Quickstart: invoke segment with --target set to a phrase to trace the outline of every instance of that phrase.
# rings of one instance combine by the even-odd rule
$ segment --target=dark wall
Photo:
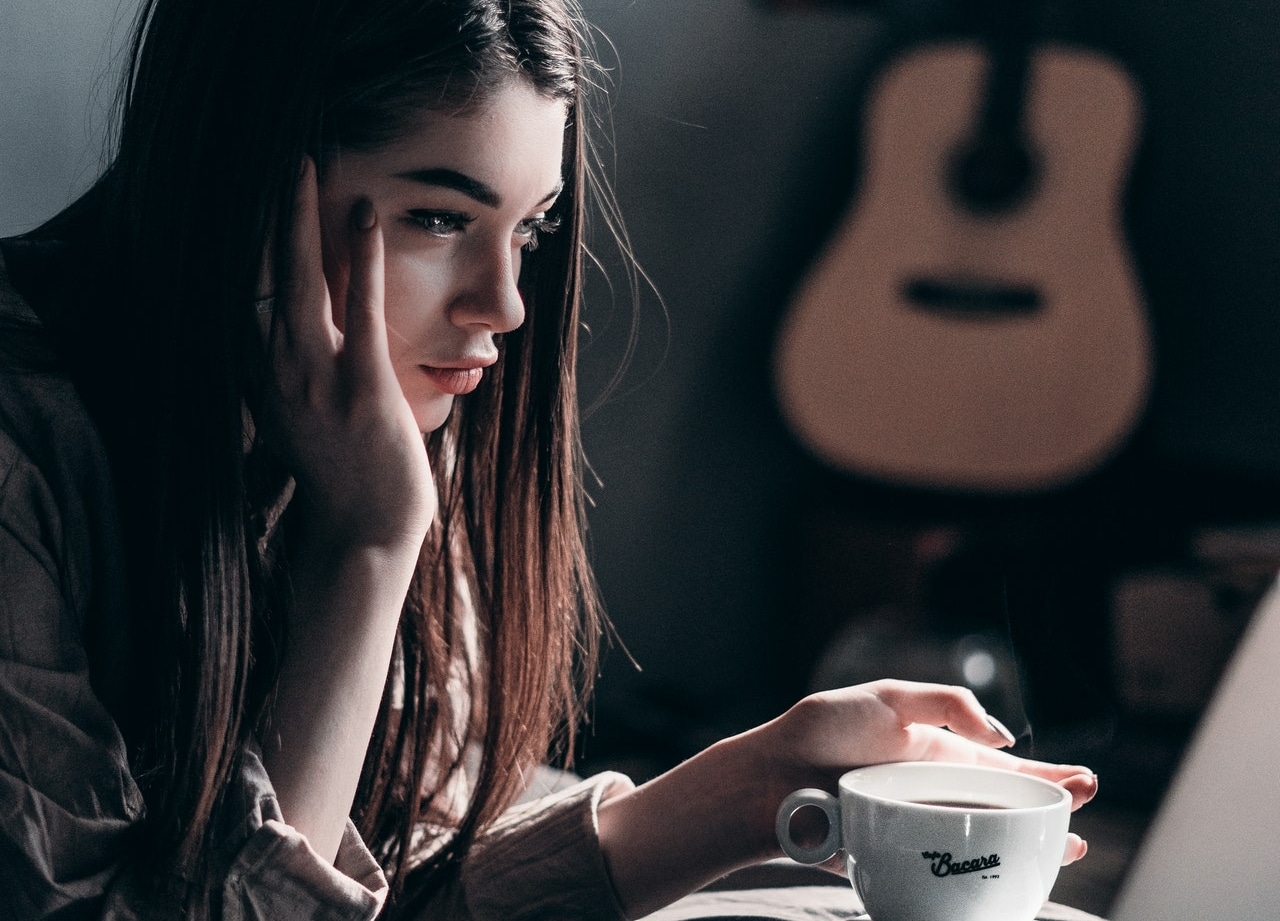
[[[896,25],[904,8],[919,25],[948,5],[939,2],[782,12],[745,0],[595,0],[587,9],[617,51],[612,100],[617,152],[615,183],[637,255],[663,300],[643,291],[638,352],[620,391],[586,420],[587,449],[601,480],[591,520],[599,577],[614,623],[642,672],[616,650],[605,666],[589,753],[604,761],[685,756],[713,737],[770,716],[804,686],[808,649],[791,641],[832,612],[815,612],[814,578],[805,565],[826,547],[797,511],[817,505],[909,509],[916,518],[994,515],[1030,528],[1044,559],[1061,561],[1096,580],[1092,609],[1074,610],[1060,597],[1026,642],[1072,665],[1044,680],[1097,684],[1095,697],[1106,695],[1105,579],[1125,558],[1162,553],[1162,533],[1188,522],[1274,515],[1280,456],[1272,394],[1277,391],[1280,326],[1273,320],[1280,250],[1280,7],[1260,2],[1080,1],[1055,19],[1066,37],[1102,47],[1125,62],[1144,91],[1145,123],[1128,202],[1132,252],[1143,280],[1156,341],[1157,379],[1144,426],[1114,462],[1074,488],[1029,502],[972,504],[946,496],[877,496],[877,488],[824,469],[795,445],[771,401],[769,360],[773,331],[806,264],[845,208],[857,173],[858,107],[877,61],[900,38]],[[602,389],[620,354],[628,315],[626,291],[609,293],[597,277],[591,286],[594,340],[586,358],[584,391],[588,400]],[[1071,558],[1082,543],[1099,548],[1100,558]],[[854,541],[842,563],[852,574]]]

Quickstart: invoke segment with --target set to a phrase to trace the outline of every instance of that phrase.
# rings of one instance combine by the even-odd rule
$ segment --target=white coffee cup
[[[778,809],[776,831],[784,851],[799,863],[822,863],[844,849],[848,876],[873,921],[1030,921],[1048,898],[1064,857],[1072,797],[1063,787],[1032,776],[994,768],[936,762],[904,762],[853,769],[840,778],[838,797],[819,789],[801,789],[790,794]],[[792,839],[791,818],[806,805],[820,808],[829,820],[826,840],[809,848]]]

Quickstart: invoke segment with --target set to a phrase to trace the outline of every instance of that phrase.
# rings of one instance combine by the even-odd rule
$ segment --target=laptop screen
[[[1112,921],[1274,921],[1280,911],[1280,657],[1280,584],[1274,583],[1261,602],[1215,690],[1110,911]]]

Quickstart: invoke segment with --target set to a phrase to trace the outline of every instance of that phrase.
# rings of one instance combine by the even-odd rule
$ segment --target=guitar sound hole
[[[920,309],[935,313],[978,319],[1024,316],[1035,313],[1043,305],[1040,293],[1035,287],[1004,284],[979,280],[943,280],[918,278],[907,281],[903,293],[908,303]]]
[[[1012,209],[1026,199],[1034,190],[1038,176],[1038,165],[1035,157],[1024,142],[1015,137],[980,137],[958,152],[951,162],[950,186],[952,195],[963,208],[977,214],[991,214]]]

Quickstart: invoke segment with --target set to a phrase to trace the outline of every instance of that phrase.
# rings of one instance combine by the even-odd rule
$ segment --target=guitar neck
[[[980,40],[986,45],[992,64],[987,80],[979,128],[980,136],[990,139],[1013,140],[1021,136],[1026,105],[1026,90],[1034,27],[1034,3],[1029,0],[970,0],[979,29]]]

